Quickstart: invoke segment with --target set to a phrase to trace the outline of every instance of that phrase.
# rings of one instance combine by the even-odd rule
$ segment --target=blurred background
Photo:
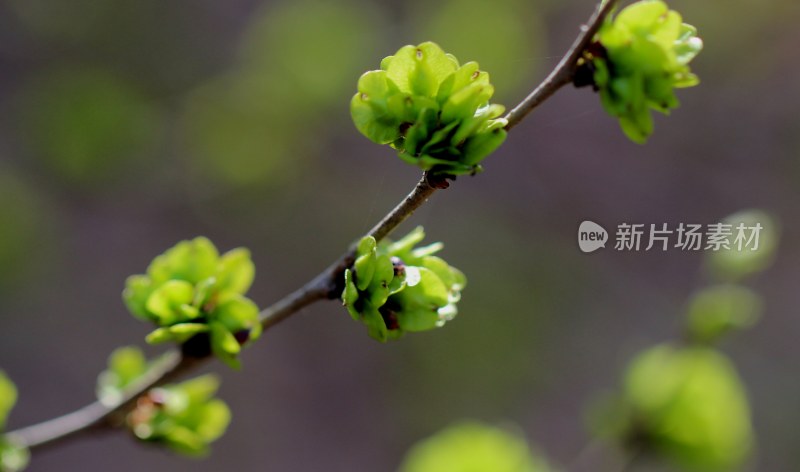
[[[707,46],[693,66],[704,83],[679,93],[683,106],[668,119],[658,117],[655,134],[646,147],[630,144],[590,90],[563,90],[518,126],[478,177],[462,178],[423,207],[398,233],[423,223],[431,241],[446,241],[444,257],[470,277],[457,319],[445,328],[380,346],[335,303],[314,305],[281,325],[244,354],[244,376],[213,363],[224,379],[220,395],[235,411],[231,427],[208,458],[198,462],[138,444],[122,433],[87,438],[36,454],[29,470],[131,471],[150,470],[394,471],[410,444],[461,418],[514,423],[556,464],[570,464],[586,446],[585,411],[598,393],[616,388],[625,364],[638,350],[680,334],[687,297],[710,280],[700,252],[619,252],[607,249],[586,256],[577,249],[576,228],[586,218],[614,229],[618,223],[713,223],[734,212],[755,206],[778,218],[783,234],[775,264],[751,283],[767,300],[762,323],[725,345],[749,389],[759,447],[751,470],[794,471],[800,469],[799,347],[800,205],[800,67],[794,59],[800,38],[800,4],[792,0],[674,1],[669,4],[697,27]],[[258,271],[252,297],[264,307],[300,285],[335,258],[413,187],[420,173],[359,134],[351,124],[348,107],[358,76],[404,44],[433,40],[463,61],[476,60],[492,75],[497,102],[513,107],[555,65],[595,6],[587,0],[314,1],[201,0],[0,0],[0,365],[17,384],[21,397],[8,426],[20,427],[71,411],[93,399],[96,378],[113,347],[141,343],[150,327],[127,314],[120,297],[126,275],[143,272],[151,259],[179,240],[206,234],[223,250],[244,245],[252,250]]]

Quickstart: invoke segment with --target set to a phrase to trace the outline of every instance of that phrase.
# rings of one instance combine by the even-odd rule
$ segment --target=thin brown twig
[[[127,412],[139,398],[153,388],[173,381],[211,357],[198,358],[185,355],[178,349],[172,349],[160,357],[150,368],[147,373],[126,389],[121,399],[112,405],[106,405],[98,401],[65,415],[7,433],[17,443],[32,450],[42,448],[84,434],[106,428],[117,426],[120,422],[120,416]],[[262,311],[259,318],[265,331],[311,304],[321,300],[338,298],[343,271],[353,263],[356,245],[352,245],[342,256],[308,283]],[[530,112],[564,85],[570,82],[575,72],[577,61],[616,0],[610,0],[598,7],[588,24],[582,27],[582,32],[564,58],[549,76],[524,100],[507,114],[507,130],[518,124]],[[441,186],[439,182],[433,184],[426,173],[408,196],[367,233],[377,240],[382,240],[419,208]]]
[[[523,118],[562,87],[572,82],[577,68],[579,60],[601,26],[604,19],[614,7],[616,0],[607,0],[599,5],[587,23],[581,26],[581,32],[565,55],[556,67],[534,91],[508,113],[505,117],[508,123],[504,129],[509,130],[521,122]]]
[[[128,388],[121,399],[113,405],[107,405],[97,401],[68,414],[8,433],[18,443],[32,449],[38,449],[59,441],[115,425],[118,414],[131,408],[139,397],[151,389],[174,380],[210,357],[199,358],[183,355],[179,349],[172,349],[165,354],[133,385]],[[335,291],[337,281],[354,258],[355,246],[353,246],[335,262],[309,282],[262,311],[259,316],[265,331],[303,308],[319,300],[337,298]],[[425,174],[411,193],[367,233],[379,241],[388,235],[430,197],[437,190],[429,184]]]

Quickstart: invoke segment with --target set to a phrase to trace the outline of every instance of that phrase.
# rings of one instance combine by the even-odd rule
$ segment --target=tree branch
[[[137,382],[128,388],[120,401],[112,405],[105,405],[98,401],[65,415],[8,433],[20,444],[34,450],[79,435],[118,425],[120,413],[124,413],[134,406],[138,398],[153,388],[173,381],[211,357],[198,358],[182,354],[179,349],[172,349],[159,358]],[[351,265],[354,259],[356,245],[354,244],[341,257],[308,283],[262,311],[259,317],[265,331],[303,308],[319,300],[338,298],[337,281],[343,277],[344,270]],[[404,221],[437,190],[428,183],[428,176],[424,174],[413,191],[375,226],[367,233],[377,240],[383,239]]]
[[[586,24],[581,26],[581,32],[565,55],[556,67],[536,89],[504,117],[508,122],[505,129],[510,130],[520,122],[528,114],[562,87],[572,82],[578,65],[578,61],[590,43],[602,24],[606,16],[610,13],[617,1],[613,0],[608,0],[599,5],[592,16]]]
[[[116,413],[126,409],[135,403],[139,396],[156,386],[170,381],[189,368],[190,362],[188,358],[183,357],[178,349],[172,349],[155,361],[149,370],[125,391],[122,399],[114,405],[107,406],[98,401],[92,403],[71,413],[40,423],[8,433],[8,435],[18,443],[32,449],[41,448],[56,442],[113,425],[112,418]]]
[[[182,353],[180,349],[172,349],[160,357],[150,368],[147,373],[125,390],[122,400],[112,405],[105,405],[97,401],[68,414],[7,433],[12,438],[20,444],[32,450],[42,448],[83,434],[117,426],[124,420],[124,416],[135,404],[138,398],[153,388],[173,381],[212,357],[193,357]],[[305,285],[263,310],[259,315],[263,328],[267,330],[316,301],[339,298],[342,288],[343,272],[354,262],[355,242],[341,257]],[[528,97],[508,113],[506,129],[510,129],[521,121],[524,117],[561,87],[571,81],[575,73],[577,61],[599,27],[604,17],[610,12],[615,0],[609,0],[598,8],[569,51],[556,68]],[[425,202],[437,189],[446,187],[446,182],[432,178],[426,173],[407,197],[401,202],[367,233],[379,241],[387,236]]]

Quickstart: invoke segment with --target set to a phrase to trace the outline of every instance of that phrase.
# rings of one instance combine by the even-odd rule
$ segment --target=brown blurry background
[[[576,247],[576,226],[587,218],[613,229],[618,223],[714,222],[740,209],[759,208],[775,214],[783,226],[777,262],[751,284],[767,299],[767,310],[761,324],[726,344],[750,390],[760,450],[753,470],[776,472],[800,470],[799,280],[800,276],[800,97],[798,56],[800,7],[794,0],[675,0],[670,3],[698,28],[707,48],[694,63],[703,84],[678,93],[683,105],[669,119],[659,118],[655,135],[645,147],[629,143],[590,90],[565,89],[522,123],[476,178],[463,178],[424,206],[400,232],[424,223],[430,240],[446,241],[445,258],[470,278],[457,319],[445,328],[380,346],[334,302],[316,305],[287,321],[245,352],[243,374],[212,364],[224,379],[221,395],[234,409],[234,421],[209,458],[198,462],[138,444],[121,433],[88,438],[35,454],[29,471],[393,471],[411,443],[460,418],[516,422],[555,464],[569,464],[586,444],[585,410],[598,393],[614,388],[626,361],[638,350],[679,334],[686,297],[708,282],[701,252],[602,252],[583,256]],[[251,248],[258,270],[252,297],[263,307],[300,285],[331,261],[412,188],[420,173],[360,135],[351,124],[348,107],[358,76],[404,44],[432,39],[463,61],[476,60],[491,74],[499,104],[514,105],[553,67],[595,5],[587,0],[474,0],[365,2],[213,0],[0,0],[0,365],[20,388],[20,401],[9,421],[12,429],[65,413],[93,400],[96,377],[113,347],[142,343],[150,327],[128,315],[119,296],[127,275],[144,271],[151,258],[182,239],[206,234],[223,250],[242,245]]]

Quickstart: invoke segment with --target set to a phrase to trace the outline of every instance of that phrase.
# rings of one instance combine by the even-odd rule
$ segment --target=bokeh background
[[[514,423],[556,464],[571,464],[588,442],[584,413],[598,393],[614,389],[627,361],[640,349],[679,335],[687,297],[709,281],[701,253],[603,251],[585,256],[577,249],[575,229],[586,218],[613,228],[620,222],[714,222],[740,209],[759,207],[778,217],[783,229],[776,264],[751,283],[768,301],[761,324],[726,344],[750,390],[759,445],[751,470],[776,472],[800,470],[800,343],[800,290],[800,171],[799,4],[792,0],[675,0],[670,4],[698,27],[707,47],[694,65],[703,85],[679,93],[683,104],[669,119],[659,118],[655,137],[644,147],[629,143],[590,90],[565,89],[517,127],[480,176],[462,179],[424,206],[400,232],[424,223],[430,239],[446,241],[445,257],[470,277],[458,319],[444,328],[380,346],[335,303],[318,304],[285,322],[244,354],[244,375],[211,365],[224,379],[221,395],[234,409],[234,421],[209,458],[198,462],[137,444],[122,433],[86,438],[36,455],[29,470],[120,471],[394,471],[410,444],[461,418]],[[10,419],[12,429],[62,414],[93,400],[95,380],[113,347],[141,343],[149,327],[127,314],[119,296],[127,275],[144,271],[151,258],[179,240],[206,234],[223,249],[247,245],[259,268],[252,297],[265,306],[301,284],[326,265],[411,189],[419,173],[359,135],[350,122],[348,106],[358,76],[404,44],[432,39],[463,60],[476,60],[493,75],[498,103],[515,104],[553,67],[595,5],[587,0],[315,1],[259,0],[0,0],[0,365],[17,384],[22,398]]]

